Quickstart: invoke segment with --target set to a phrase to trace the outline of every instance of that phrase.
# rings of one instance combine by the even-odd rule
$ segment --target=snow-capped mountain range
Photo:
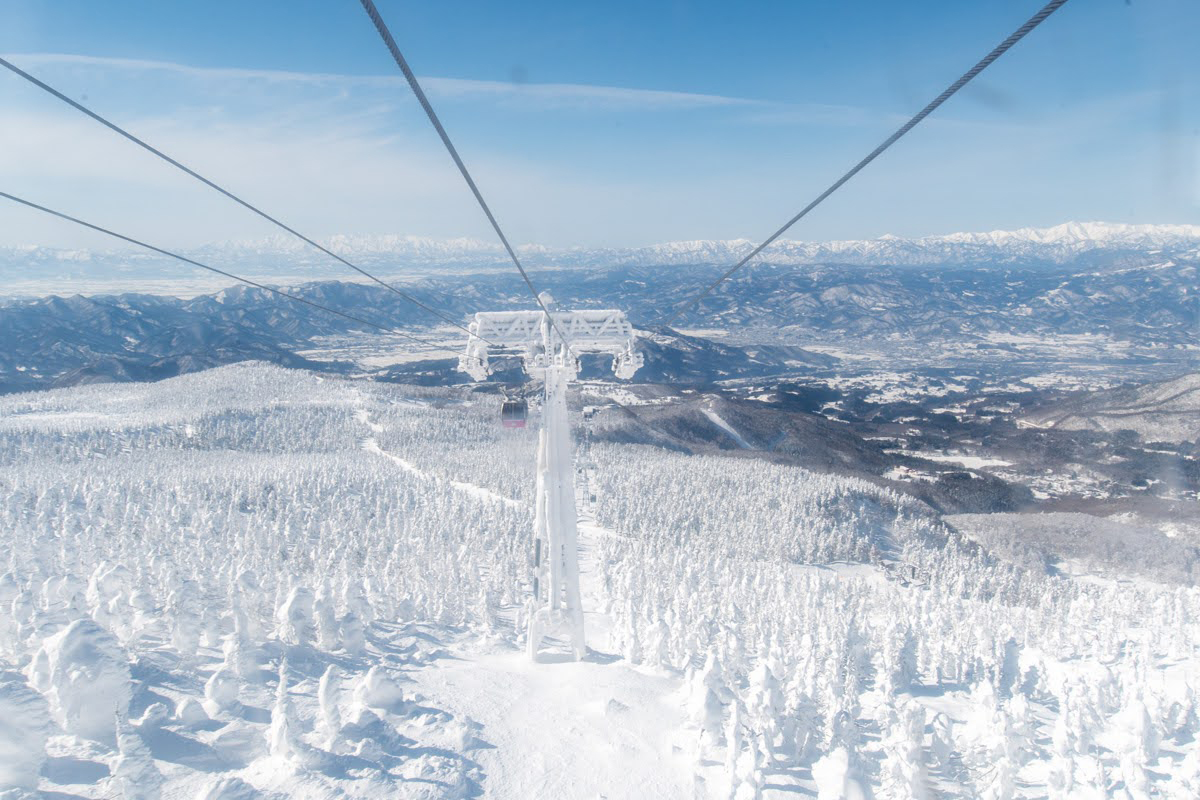
[[[840,263],[870,265],[930,265],[946,263],[964,264],[1038,262],[1065,263],[1086,252],[1189,248],[1200,246],[1200,225],[1135,225],[1069,222],[1049,228],[953,234],[912,239],[888,235],[876,239],[817,242],[782,240],[774,243],[758,258],[765,263],[790,264]],[[757,243],[747,239],[670,242],[632,250],[572,251],[580,261],[635,266],[724,263],[733,263],[745,256]]]
[[[1099,270],[1091,264],[1020,266],[761,266],[720,287],[685,319],[685,325],[711,325],[745,334],[754,351],[676,339],[655,359],[648,353],[642,380],[687,383],[777,373],[815,363],[810,353],[766,346],[842,340],[945,342],[985,353],[1010,348],[1004,336],[1037,341],[1069,336],[1125,343],[1113,357],[1134,356],[1138,348],[1153,348],[1153,360],[1161,366],[1194,364],[1197,301],[1194,292],[1200,258],[1133,253],[1127,260],[1144,264]],[[279,299],[264,290],[238,286],[184,298],[160,294],[102,292],[10,300],[0,308],[0,393],[104,380],[147,380],[248,359],[316,368],[299,356],[323,337],[343,336],[364,326]],[[725,269],[721,266],[696,265],[679,269],[627,266],[542,271],[540,284],[557,297],[595,308],[623,308],[642,329],[657,329],[670,309],[678,308]],[[464,322],[474,311],[526,308],[531,304],[526,290],[512,269],[451,271],[404,278],[405,292]],[[370,283],[325,280],[292,285],[289,290],[309,301],[386,327],[399,324],[424,329],[438,320],[396,294]],[[350,364],[329,363],[318,368],[343,372]],[[440,369],[447,374],[455,370],[449,361]]]
[[[1200,247],[1200,225],[1141,225],[1095,222],[1070,222],[1051,227],[905,238],[889,235],[870,240],[820,241],[779,240],[758,258],[765,263],[792,265],[824,263],[909,266],[1005,264],[1063,264],[1094,253],[1117,255],[1130,252],[1195,250]],[[402,235],[336,235],[324,240],[331,250],[371,265],[397,267],[483,267],[504,265],[508,261],[499,243],[466,238],[442,240]],[[750,239],[677,241],[632,248],[552,248],[527,243],[517,249],[529,265],[548,267],[655,266],[734,263],[756,245]],[[262,239],[214,244],[198,248],[189,255],[221,264],[246,263],[272,271],[324,262],[326,258],[298,240],[281,235]],[[134,267],[139,261],[158,258],[124,251],[63,250],[37,246],[0,248],[0,272],[29,265]]]

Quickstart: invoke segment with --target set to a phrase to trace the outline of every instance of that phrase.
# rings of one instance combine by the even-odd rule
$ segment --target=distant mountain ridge
[[[1063,265],[1089,255],[1100,256],[1100,266],[1122,265],[1121,255],[1136,253],[1200,253],[1200,225],[1169,225],[1069,222],[1051,227],[905,238],[889,235],[870,240],[818,241],[780,240],[767,249],[757,260],[775,265],[836,264],[882,266],[985,265]],[[334,235],[324,242],[331,250],[375,268],[494,267],[506,265],[507,257],[499,243],[465,238],[441,240],[401,235]],[[523,245],[517,248],[524,261],[535,267],[633,267],[731,264],[741,259],[756,244],[747,239],[666,242],[637,248],[551,248],[539,245]],[[296,239],[280,235],[257,240],[206,245],[189,254],[212,263],[249,265],[261,272],[329,263],[327,258]],[[62,250],[42,247],[0,247],[0,278],[9,270],[29,265],[121,267],[125,270],[158,257],[115,251]]]
[[[647,361],[641,380],[688,384],[768,375],[829,366],[820,355],[800,349],[800,343],[866,340],[928,342],[947,341],[980,353],[1021,353],[1026,345],[1065,336],[1086,337],[1109,358],[1193,367],[1196,358],[1197,278],[1200,258],[1142,254],[1136,267],[1098,269],[1091,265],[1043,266],[756,266],[720,287],[685,318],[683,325],[712,326],[740,333],[724,343],[674,334],[643,340]],[[189,298],[127,293],[43,297],[0,304],[0,392],[105,380],[150,379],[251,358],[298,367],[320,338],[373,329],[281,299],[261,289],[234,287]],[[591,308],[623,308],[641,329],[661,331],[664,317],[721,274],[722,266],[634,267],[540,270],[538,284],[557,296]],[[404,281],[405,292],[463,322],[475,311],[530,308],[529,294],[513,269],[419,276]],[[436,318],[381,287],[366,283],[323,281],[293,285],[290,291],[311,301],[383,326],[402,325],[416,331],[438,323]],[[454,365],[450,359],[399,370],[423,381],[444,380]],[[337,372],[357,369],[350,363],[325,363],[320,368]]]

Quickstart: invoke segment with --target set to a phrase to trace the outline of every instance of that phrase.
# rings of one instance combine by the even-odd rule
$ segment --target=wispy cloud
[[[5,58],[24,68],[55,66],[73,66],[143,72],[166,72],[200,78],[255,80],[280,82],[319,83],[356,81],[386,84],[392,78],[350,76],[331,73],[319,73],[222,67],[200,67],[165,61],[56,53],[8,53]]]
[[[423,76],[420,81],[430,94],[448,98],[495,98],[551,107],[589,108],[599,110],[678,110],[692,108],[746,107],[768,107],[776,104],[758,100],[718,95],[664,90],[566,83],[526,83]],[[19,66],[30,68],[45,67],[71,67],[145,73],[167,73],[202,80],[255,81],[270,84],[298,84],[311,86],[408,89],[401,76],[358,75],[226,67],[198,67],[174,62],[55,53],[27,53],[4,56]]]
[[[518,83],[448,78],[423,78],[423,84],[431,92],[447,97],[472,97],[491,96],[550,105],[584,106],[598,109],[629,110],[676,110],[692,108],[743,107],[762,107],[770,104],[757,100],[717,95],[593,85],[550,83]]]
[[[448,119],[461,150],[514,240],[557,245],[617,245],[666,239],[751,237],[785,217],[908,117],[877,108],[781,103],[713,94],[574,84],[535,84],[432,77],[423,80]],[[489,229],[400,77],[193,66],[170,62],[45,53],[6,56],[149,141],[314,236],[343,232],[490,237]],[[1070,212],[1079,197],[1150,196],[1138,176],[1154,172],[1160,160],[1132,126],[1149,113],[1146,98],[1106,98],[1102,105],[953,115],[931,119],[822,210],[822,238],[926,231],[935,212],[940,227],[963,229],[1034,224],[1037,208],[1055,206],[1048,218],[1122,216],[1100,201]],[[0,70],[0,180],[7,190],[169,246],[265,235],[260,221],[14,77]],[[0,206],[0,244],[111,246],[30,213]],[[1087,149],[1086,170],[1071,149]]]

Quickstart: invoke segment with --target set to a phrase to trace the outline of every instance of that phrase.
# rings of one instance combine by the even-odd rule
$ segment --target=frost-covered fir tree
[[[923,800],[928,796],[927,781],[924,764],[924,740],[925,718],[924,709],[912,701],[904,701],[895,708],[890,725],[886,728],[882,744],[885,757],[881,766],[880,787],[877,796],[882,800]]]
[[[274,704],[271,711],[271,719],[267,734],[268,749],[271,756],[284,761],[293,762],[298,755],[298,744],[292,705],[288,692],[287,658],[283,658],[280,663]]]
[[[116,737],[118,754],[111,768],[110,784],[116,796],[129,800],[158,800],[161,796],[164,779],[155,762],[154,758],[138,732],[119,714],[116,720]]]
[[[37,789],[41,770],[47,758],[47,742],[52,729],[49,709],[44,697],[27,684],[23,676],[14,671],[0,671],[0,739],[0,792],[5,788],[33,792]]]
[[[29,668],[30,683],[46,696],[52,716],[65,731],[100,742],[115,742],[115,731],[113,721],[117,715],[125,716],[132,696],[132,679],[124,650],[115,637],[90,619],[80,619],[44,641]]]
[[[780,721],[783,714],[785,703],[780,683],[770,663],[771,659],[765,652],[750,675],[747,698],[747,716],[751,727],[759,733],[768,750],[768,755],[774,755],[780,734]]]
[[[341,731],[341,717],[339,705],[340,695],[340,680],[337,668],[331,664],[324,671],[318,685],[319,731],[325,748],[332,751],[336,749],[336,743]]]
[[[302,586],[295,586],[288,593],[285,599],[278,609],[276,616],[278,626],[277,635],[280,640],[292,645],[302,646],[310,644],[316,637],[316,624],[314,618],[315,596],[311,590]]]
[[[868,787],[862,780],[852,762],[852,758],[846,747],[838,747],[820,758],[813,764],[812,771],[814,782],[816,783],[818,800],[869,800],[872,796]]]
[[[710,652],[702,670],[695,675],[691,688],[691,721],[698,728],[700,751],[701,755],[720,747],[724,740],[726,707],[733,702],[733,695],[725,682],[721,662],[715,650]]]

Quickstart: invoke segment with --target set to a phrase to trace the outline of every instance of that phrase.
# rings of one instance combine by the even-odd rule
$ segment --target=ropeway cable
[[[372,0],[361,0],[362,5],[409,84],[413,92],[441,139],[448,152],[533,296],[566,347],[570,351],[570,342],[543,301],[514,250],[457,151],[409,65],[399,49],[391,33]]]
[[[360,324],[370,326],[386,333],[394,334],[439,351],[457,354],[457,351],[453,351],[430,342],[395,329],[337,310],[307,299],[200,262],[190,258],[125,235],[8,193],[0,191],[0,196],[14,202],[152,251],[240,282],[272,293]]]
[[[685,302],[660,324],[668,326],[706,297],[725,281],[864,168],[913,128],[1047,18],[1052,13],[1067,2],[1067,0],[1051,0],[1039,11],[894,133],[769,237],[706,288]]]
[[[467,328],[449,316],[384,281],[291,227],[242,198],[200,174],[131,133],[0,56],[0,65],[64,102],[123,137],[261,217],[274,225],[408,301],[462,331],[472,333]]]

